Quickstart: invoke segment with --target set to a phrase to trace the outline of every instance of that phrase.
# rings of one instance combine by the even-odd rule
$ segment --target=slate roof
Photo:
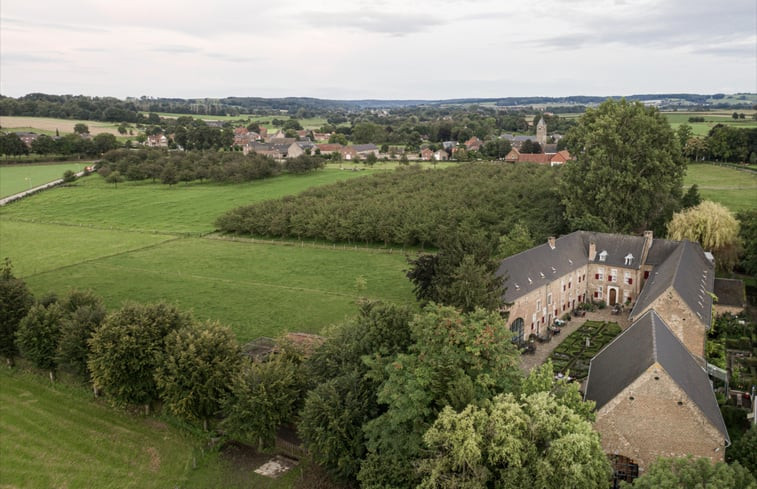
[[[742,307],[742,308],[746,306],[745,286],[743,281],[735,279],[716,278],[714,282],[714,294],[718,299],[717,304],[727,306]]]
[[[645,239],[643,236],[633,236],[617,234],[601,233],[592,233],[586,232],[584,235],[584,242],[587,249],[592,240],[595,242],[597,255],[592,263],[603,265],[637,269],[640,268]],[[625,257],[631,254],[633,258],[629,265],[625,265]],[[604,261],[600,261],[600,254],[604,251],[607,253]]]
[[[647,255],[646,264],[651,265],[658,265],[665,261],[677,247],[679,243],[678,241],[667,240],[663,239],[654,239],[653,243]]]
[[[588,247],[584,246],[583,237],[583,232],[577,231],[555,239],[555,248],[551,249],[548,242],[504,259],[498,268],[497,276],[507,276],[505,302],[511,302],[524,295],[548,284],[553,280],[587,263],[588,258],[587,253]]]
[[[598,410],[614,398],[652,365],[657,362],[730,444],[730,439],[707,375],[690,353],[655,311],[651,310],[641,317],[630,327],[604,348],[591,361],[584,399],[595,401]]]
[[[663,263],[654,268],[645,284],[631,313],[632,317],[649,307],[657,298],[672,287],[709,330],[711,320],[712,296],[708,293],[714,290],[714,268],[712,263],[706,258],[700,245],[689,241],[681,241]]]
[[[373,151],[378,149],[378,147],[374,144],[359,144],[357,145],[353,145],[352,148],[357,152]]]

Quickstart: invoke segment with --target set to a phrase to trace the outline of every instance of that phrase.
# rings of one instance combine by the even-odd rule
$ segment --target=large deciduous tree
[[[708,458],[701,458],[695,459],[690,456],[686,458],[661,458],[652,464],[642,476],[634,481],[633,485],[623,483],[621,487],[628,489],[698,489],[702,488],[713,489],[757,489],[757,483],[749,471],[736,462],[730,465],[720,462],[713,464]]]
[[[588,109],[579,122],[566,136],[568,149],[574,159],[565,167],[560,188],[566,216],[572,228],[622,233],[639,232],[645,229],[660,228],[678,207],[682,189],[682,183],[685,167],[676,135],[665,118],[655,109],[636,102],[608,100],[595,109]]]
[[[171,332],[165,339],[165,351],[154,374],[161,398],[169,411],[182,418],[192,421],[202,421],[205,430],[209,419],[220,411],[222,401],[230,391],[231,380],[238,373],[241,363],[239,347],[231,330],[217,323],[210,323],[202,325],[193,325]]]
[[[516,398],[513,394],[500,395],[480,408],[471,404],[459,413],[447,406],[424,436],[424,441],[431,453],[420,465],[424,477],[419,489],[496,487],[506,489],[527,488],[560,489],[566,487],[581,489],[606,489],[612,472],[601,447],[599,435],[586,420],[545,391]]]
[[[164,352],[165,346],[165,339],[168,334],[192,323],[191,316],[163,303],[146,305],[128,304],[108,317],[102,325],[93,335],[90,341],[91,353],[88,364],[95,390],[102,389],[117,402],[125,404],[144,404],[148,410],[151,403],[158,398],[158,389],[155,380],[155,372]]]
[[[14,358],[18,353],[15,334],[21,321],[27,314],[34,303],[34,299],[23,280],[16,278],[13,274],[11,262],[7,257],[0,272],[0,355],[5,356],[8,364],[12,366]]]
[[[757,209],[753,209],[739,213],[738,218],[740,222],[740,237],[743,243],[743,253],[739,265],[743,271],[752,276],[757,276]]]
[[[64,317],[60,324],[60,334],[56,359],[60,367],[68,369],[78,375],[87,378],[89,374],[87,367],[87,361],[90,353],[89,340],[105,319],[106,311],[102,299],[90,291],[80,291],[75,289],[68,292],[60,301],[60,305],[64,312]]]
[[[424,434],[445,406],[460,410],[471,404],[477,405],[501,393],[517,390],[520,383],[520,372],[517,366],[518,353],[499,314],[477,309],[469,314],[462,314],[453,308],[431,304],[410,323],[414,342],[408,352],[397,354],[391,362],[380,363],[371,375],[385,379],[378,392],[378,401],[385,406],[385,412],[365,425],[368,453],[358,476],[364,488],[393,487],[409,487],[418,481],[413,465],[422,457]]]
[[[704,201],[698,205],[675,214],[667,227],[669,238],[676,240],[687,240],[699,242],[704,249],[711,251],[715,255],[717,267],[721,270],[730,270],[736,262],[740,245],[739,232],[740,228],[739,222],[729,210],[721,204],[710,201]]]
[[[53,380],[55,371],[57,367],[56,355],[60,333],[60,324],[65,312],[56,302],[46,306],[39,304],[32,307],[29,312],[20,323],[16,336],[16,341],[21,355],[31,361],[36,367],[49,371],[51,380]]]

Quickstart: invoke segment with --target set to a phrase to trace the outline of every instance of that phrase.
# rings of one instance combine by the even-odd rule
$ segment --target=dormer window
[[[633,256],[630,252],[629,254],[625,256],[625,265],[631,265],[634,257]]]
[[[605,262],[608,254],[604,249],[599,255],[599,259],[601,262]]]
[[[519,291],[520,287],[516,282],[514,285],[517,291],[518,289]]]

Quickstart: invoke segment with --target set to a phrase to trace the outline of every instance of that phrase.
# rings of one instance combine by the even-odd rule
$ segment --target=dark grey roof
[[[376,149],[378,149],[376,145],[374,144],[358,144],[351,147],[357,152],[370,151],[378,150]]]
[[[504,259],[498,268],[497,275],[507,277],[506,286],[505,301],[510,302],[538,288],[547,285],[553,280],[587,263],[587,249],[584,245],[583,232],[577,231],[556,239],[554,250],[550,247],[548,243],[535,247]]]
[[[742,307],[746,307],[746,302],[745,285],[743,281],[736,279],[716,278],[714,282],[714,293],[717,298],[717,304],[727,306]]]
[[[597,254],[593,263],[629,268],[640,269],[645,239],[643,236],[633,236],[617,234],[599,233],[584,233],[585,239],[585,243],[587,250],[591,241],[595,241]],[[629,254],[633,257],[629,265],[626,265],[625,259]],[[600,256],[602,252],[606,253],[605,261],[600,261]]]
[[[614,398],[652,365],[657,362],[723,436],[729,444],[730,439],[707,375],[691,354],[654,310],[650,310],[640,318],[629,328],[604,348],[591,361],[587,381],[585,399],[595,401],[597,410]]]
[[[682,240],[664,262],[654,268],[644,286],[630,315],[634,317],[649,306],[661,295],[667,290],[672,287],[709,330],[711,322],[712,294],[714,287],[714,268],[712,263],[706,258],[700,244]]]
[[[545,143],[543,150],[545,154],[556,154],[557,152],[557,144],[555,143],[547,143],[546,145]]]
[[[651,265],[658,265],[665,261],[676,248],[680,242],[662,239],[654,239],[647,256],[646,264]]]

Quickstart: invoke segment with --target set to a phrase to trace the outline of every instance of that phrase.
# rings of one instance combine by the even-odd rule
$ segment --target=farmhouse
[[[504,259],[498,270],[498,276],[507,277],[505,301],[510,303],[508,325],[516,341],[523,342],[529,335],[544,336],[554,319],[575,309],[580,302],[603,301],[619,310],[632,306],[629,317],[633,324],[592,359],[584,397],[596,402],[597,416],[595,427],[601,434],[603,446],[616,466],[616,478],[634,477],[657,457],[690,454],[722,461],[724,448],[730,441],[705,370],[705,336],[711,325],[714,283],[714,259],[695,242],[654,239],[652,231],[636,236],[577,231]]]
[[[552,166],[556,166],[564,164],[572,158],[567,150],[563,150],[556,153],[535,153],[537,154],[521,153],[518,149],[514,148],[505,156],[505,161],[510,163],[525,162],[533,163]]]

